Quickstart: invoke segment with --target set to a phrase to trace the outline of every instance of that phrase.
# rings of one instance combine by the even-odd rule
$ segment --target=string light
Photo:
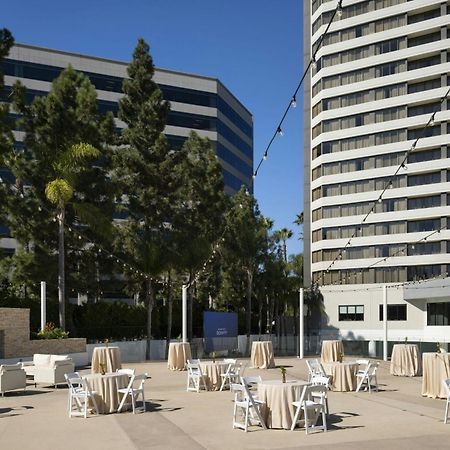
[[[342,0],[341,0],[338,2],[337,11],[337,15],[339,19],[342,18],[343,11],[342,6]]]
[[[292,108],[296,108],[297,104],[296,97],[296,95],[294,94],[291,100],[291,104]]]
[[[281,136],[283,136],[284,135],[282,130],[281,126],[278,126],[277,131],[277,133]]]

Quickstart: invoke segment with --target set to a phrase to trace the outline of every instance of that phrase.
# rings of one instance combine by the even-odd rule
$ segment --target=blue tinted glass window
[[[117,102],[111,101],[101,100],[97,100],[98,108],[101,113],[112,112],[115,118],[116,116],[117,118],[118,114],[119,106]]]
[[[226,101],[219,96],[218,98],[217,107],[219,111],[220,111],[234,124],[245,134],[251,139],[253,138],[253,127],[246,122]]]
[[[163,94],[164,99],[171,101],[183,103],[194,104],[202,106],[216,107],[217,103],[217,95],[213,93],[172,86],[163,85],[159,85],[160,88]]]
[[[238,149],[251,159],[253,159],[253,150],[252,146],[246,143],[229,128],[226,125],[219,121],[217,124],[217,129],[218,133],[222,135],[226,139]]]
[[[212,131],[216,131],[217,118],[213,117],[199,115],[174,111],[170,111],[167,118],[167,125],[183,127],[195,129],[199,129]]]
[[[246,185],[248,188],[248,185],[241,180],[225,170],[223,170],[223,174],[225,185],[231,187],[233,190],[238,191],[241,187],[242,185]]]
[[[229,150],[224,146],[218,142],[217,147],[217,154],[220,158],[228,163],[235,168],[240,172],[246,177],[251,178],[252,174],[252,167]]]

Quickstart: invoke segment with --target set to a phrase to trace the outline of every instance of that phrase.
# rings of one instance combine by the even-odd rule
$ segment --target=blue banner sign
[[[204,341],[205,352],[209,353],[213,351],[229,350],[233,350],[237,348],[238,324],[238,313],[216,312],[204,311],[203,321]]]

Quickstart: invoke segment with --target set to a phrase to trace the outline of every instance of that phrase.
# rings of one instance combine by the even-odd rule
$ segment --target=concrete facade
[[[305,89],[305,282],[315,281],[321,286],[327,317],[327,332],[337,331],[342,336],[353,336],[368,340],[383,338],[379,307],[382,302],[382,285],[388,285],[388,306],[402,310],[403,318],[388,320],[388,339],[397,340],[450,341],[449,314],[443,304],[450,304],[447,275],[450,271],[450,232],[447,226],[450,220],[450,154],[449,101],[444,98],[450,83],[449,25],[450,17],[448,3],[437,0],[353,0],[342,2],[342,15],[336,14],[325,36],[325,31],[338,3],[328,0],[313,0],[304,3],[305,54],[309,60],[321,41]],[[338,308],[357,307],[363,312],[364,320],[343,320]],[[443,286],[435,296],[433,282]],[[434,112],[433,122],[423,131]]]

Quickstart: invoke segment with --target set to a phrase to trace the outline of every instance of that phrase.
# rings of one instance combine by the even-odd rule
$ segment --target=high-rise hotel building
[[[450,98],[441,102],[450,84],[450,2],[439,0],[343,0],[341,17],[336,16],[315,57],[315,63],[305,86],[304,152],[305,168],[305,284],[318,281],[323,288],[328,317],[338,329],[359,328],[353,321],[371,321],[370,329],[379,329],[379,312],[376,287],[386,283],[400,283],[443,276],[450,270],[450,215]],[[396,302],[388,310],[388,320],[412,320],[414,329],[423,331],[424,327],[450,324],[450,291],[434,292],[423,284],[422,294],[418,295],[412,285],[390,290],[390,301]],[[310,0],[304,2],[304,47],[306,67],[337,5],[337,0]],[[398,174],[389,182],[417,137],[421,137]],[[423,128],[436,110],[435,121],[423,132]],[[443,230],[418,243],[427,234],[439,229]],[[381,201],[377,201],[385,186],[389,186]],[[439,286],[447,282],[439,280],[428,285]],[[362,222],[375,203],[374,211]],[[341,252],[352,235],[351,244]]]

